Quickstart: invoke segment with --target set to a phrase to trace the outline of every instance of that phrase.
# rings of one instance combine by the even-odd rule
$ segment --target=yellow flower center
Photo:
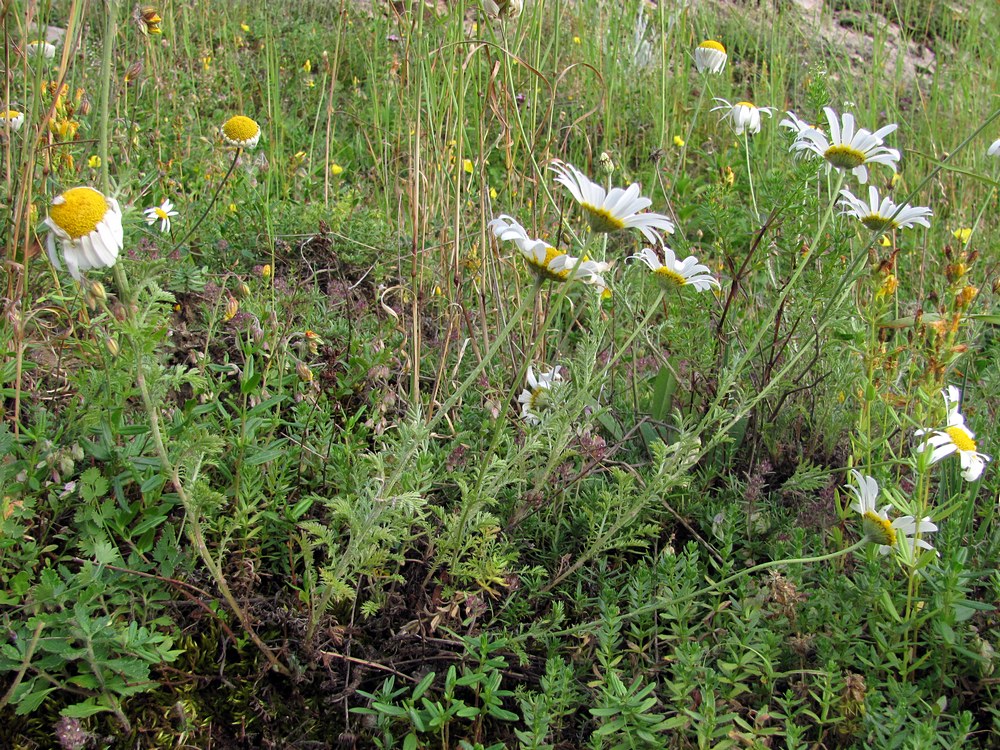
[[[232,141],[241,142],[249,141],[260,133],[259,125],[252,119],[243,115],[238,115],[229,119],[223,126],[223,134]]]
[[[699,46],[701,48],[714,50],[726,54],[726,49],[720,42],[712,40],[707,40],[702,42]]]
[[[958,426],[953,426],[945,429],[944,432],[949,436],[956,447],[963,452],[976,452],[977,447],[975,442],[964,429]]]
[[[51,219],[57,226],[68,234],[71,239],[75,240],[94,232],[108,211],[108,202],[104,195],[90,187],[77,187],[65,191],[61,196],[57,197],[50,208],[49,215]]]
[[[745,107],[750,109],[754,109],[755,105],[751,102],[745,101],[741,101],[736,104],[736,107]]]
[[[892,528],[891,523],[888,519],[883,518],[873,511],[866,511],[863,517],[863,527],[866,537],[874,543],[889,546],[894,546],[896,539],[896,531]]]
[[[662,285],[670,287],[683,286],[687,283],[686,278],[681,274],[665,266],[655,270],[656,278]]]
[[[893,220],[883,217],[877,213],[873,213],[861,218],[862,224],[870,230],[873,231],[885,232],[897,228],[898,224]]]
[[[8,120],[12,120],[22,116],[22,113],[15,110],[8,110],[0,114],[0,119]]]
[[[597,233],[610,233],[624,229],[625,225],[623,221],[604,208],[600,208],[584,202],[582,205],[586,212],[589,224],[592,230]]]
[[[164,220],[168,220],[169,216],[166,211],[165,211],[160,207],[155,207],[155,215],[160,219]]]
[[[829,147],[824,153],[824,158],[834,166],[838,168],[847,170],[856,168],[865,163],[865,153],[846,145],[838,144]]]
[[[546,249],[546,254],[543,260],[537,261],[532,257],[526,257],[533,270],[539,277],[554,281],[565,281],[568,277],[570,272],[569,268],[559,271],[554,271],[549,267],[552,261],[567,254],[549,245]]]

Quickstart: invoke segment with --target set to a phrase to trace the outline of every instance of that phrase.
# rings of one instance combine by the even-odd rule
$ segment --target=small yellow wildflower
[[[250,31],[250,27],[245,23],[241,22],[240,27],[243,32],[247,33]]]
[[[235,203],[231,203],[228,205],[228,209],[230,213],[235,214],[237,213],[237,207]]]
[[[578,36],[574,36],[572,39],[573,44],[578,45],[582,44],[581,38]]]
[[[492,187],[489,190],[489,195],[491,199],[492,200],[496,200],[498,195],[496,189]]]
[[[890,247],[892,244],[891,237],[890,239],[889,235],[883,234],[879,240],[879,244],[883,247]]]
[[[211,66],[212,58],[211,56],[205,56],[201,59],[204,71],[209,71]]]
[[[340,165],[336,163],[332,163],[330,169],[332,175],[336,177],[340,175],[344,172],[344,168]]]
[[[956,228],[952,233],[955,238],[964,244],[968,242],[971,236],[972,232],[972,228]]]
[[[471,160],[467,158],[463,160],[463,169],[467,174],[472,174],[474,170],[474,166]]]
[[[894,188],[898,184],[901,179],[900,173],[894,172],[890,182],[890,187]]]
[[[674,135],[673,142],[676,147],[681,148],[685,146],[685,142],[683,138],[679,135]]]
[[[96,155],[91,155],[88,160],[88,166],[93,169],[97,169],[100,168],[102,162],[100,156]]]
[[[302,70],[307,74],[311,72],[312,68],[311,60],[307,58],[302,66]]]

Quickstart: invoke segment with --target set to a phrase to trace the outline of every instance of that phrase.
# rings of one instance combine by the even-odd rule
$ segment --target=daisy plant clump
[[[249,149],[256,147],[261,135],[261,130],[259,124],[251,118],[241,115],[236,115],[227,120],[222,129],[222,136],[226,143],[235,147]]]
[[[900,206],[894,203],[888,196],[881,199],[875,186],[869,186],[868,203],[857,197],[846,188],[841,191],[842,199],[839,203],[843,208],[842,214],[854,216],[867,228],[874,232],[887,232],[892,230],[913,227],[916,223],[929,228],[932,211],[929,207],[913,207],[908,204]]]
[[[508,215],[501,215],[489,223],[489,227],[499,241],[513,241],[533,272],[541,280],[563,282],[572,278],[595,286],[602,295],[608,289],[603,274],[611,267],[606,263],[572,256],[539,239],[531,238],[523,227],[514,219]]]
[[[868,182],[868,165],[878,163],[888,166],[896,173],[901,152],[884,145],[884,137],[896,130],[897,124],[886,125],[873,133],[863,128],[855,129],[854,116],[849,112],[840,116],[830,107],[823,108],[830,126],[830,138],[814,127],[800,132],[791,147],[792,151],[816,153],[827,161],[828,166],[843,171],[851,171],[863,185]]]
[[[60,240],[67,268],[75,280],[82,281],[82,273],[91,269],[113,267],[123,244],[122,213],[118,201],[90,187],[83,186],[68,189],[53,200],[45,223],[50,229],[47,240],[47,247],[50,260],[56,268],[61,268],[55,249],[55,239]]]
[[[694,55],[696,67],[699,73],[721,74],[725,68],[728,58],[725,47],[719,42],[714,40],[705,40],[699,44],[695,51]]]
[[[742,101],[732,104],[724,99],[716,97],[713,101],[720,102],[719,106],[713,108],[712,111],[726,110],[721,119],[730,121],[737,135],[750,134],[756,134],[760,132],[761,126],[761,113],[772,116],[772,107],[757,107],[749,101]]]
[[[24,120],[24,114],[18,110],[8,109],[0,112],[0,130],[11,130],[16,132],[22,127]]]
[[[151,226],[160,220],[160,231],[163,233],[169,233],[171,226],[171,217],[177,216],[178,212],[174,210],[174,206],[169,199],[165,199],[161,205],[149,207],[143,210],[147,224]]]
[[[880,554],[886,555],[900,543],[908,554],[908,559],[913,559],[917,548],[932,550],[933,546],[924,539],[922,535],[939,530],[937,526],[927,516],[919,521],[913,516],[903,516],[893,519],[889,519],[889,511],[893,508],[890,503],[878,509],[878,499],[880,491],[877,481],[871,476],[862,475],[858,470],[852,470],[854,484],[848,486],[848,490],[854,495],[855,501],[850,508],[860,515],[865,538],[878,545]]]
[[[633,183],[627,188],[613,188],[609,191],[592,181],[573,165],[555,159],[549,167],[556,173],[556,181],[566,187],[583,209],[592,231],[599,233],[609,233],[632,228],[638,229],[651,244],[659,244],[663,241],[660,232],[673,233],[674,225],[666,215],[644,211],[652,204],[652,200],[641,195],[639,183]]]
[[[960,411],[960,401],[961,393],[957,387],[949,386],[942,393],[947,411],[946,427],[940,430],[919,429],[915,434],[918,438],[930,433],[930,435],[919,447],[917,452],[924,453],[930,450],[930,463],[933,464],[955,453],[959,455],[963,478],[967,481],[975,481],[982,475],[987,461],[991,460],[990,456],[978,452],[974,433],[966,426],[964,417]]]
[[[713,286],[720,287],[719,281],[710,273],[709,267],[698,263],[696,256],[690,256],[680,262],[671,248],[663,246],[665,260],[661,262],[655,251],[651,248],[643,248],[638,254],[630,256],[629,260],[638,259],[645,263],[652,272],[658,284],[665,289],[692,286],[699,292],[705,291]]]
[[[561,368],[557,366],[552,369],[540,369],[536,375],[533,366],[529,366],[526,374],[527,380],[527,388],[518,396],[518,401],[521,405],[521,417],[530,424],[537,424],[541,422],[540,412],[547,407],[551,394],[552,389],[561,385],[564,381],[560,373]]]

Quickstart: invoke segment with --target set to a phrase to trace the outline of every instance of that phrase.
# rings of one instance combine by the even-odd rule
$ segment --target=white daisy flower
[[[855,196],[847,189],[841,190],[842,199],[840,203],[844,210],[840,213],[854,216],[868,229],[875,232],[887,232],[894,229],[907,228],[920,224],[929,228],[930,224],[929,218],[933,211],[927,207],[913,207],[908,204],[901,207],[894,203],[888,196],[880,200],[876,186],[869,186],[869,199],[867,203]]]
[[[720,42],[712,40],[704,40],[696,49],[694,55],[696,67],[699,73],[707,73],[720,74],[724,70],[728,57],[725,47]]]
[[[930,550],[934,548],[921,536],[939,529],[927,516],[917,523],[914,516],[903,516],[890,521],[888,514],[891,504],[878,509],[877,502],[880,491],[876,480],[872,477],[863,475],[858,470],[851,470],[856,484],[848,486],[848,490],[855,496],[855,501],[850,507],[862,517],[862,525],[866,538],[879,546],[879,552],[885,556],[894,548],[901,536],[904,545],[909,547],[912,554],[916,547]]]
[[[46,59],[53,59],[57,50],[53,44],[41,40],[29,41],[25,48],[27,56],[32,57],[38,56]]]
[[[122,213],[118,202],[89,187],[77,187],[65,191],[54,199],[44,223],[51,229],[46,242],[50,259],[57,268],[61,267],[55,248],[55,239],[60,240],[66,265],[72,276],[78,281],[82,279],[82,271],[113,266],[123,245]]]
[[[222,137],[230,145],[241,148],[252,149],[257,145],[261,135],[261,130],[259,124],[251,118],[241,115],[229,118],[222,128]]]
[[[9,129],[16,132],[22,127],[24,120],[24,114],[19,111],[11,109],[0,111],[0,130]]]
[[[161,222],[160,231],[164,233],[169,233],[171,228],[171,217],[179,216],[178,212],[173,210],[174,206],[169,199],[165,199],[160,206],[155,206],[144,209],[144,214],[148,225],[151,226],[159,220]]]
[[[994,156],[1000,156],[1000,139],[995,140],[987,151],[987,155]]]
[[[633,182],[627,189],[613,188],[608,192],[601,186],[593,182],[573,165],[556,160],[549,166],[557,174],[556,181],[566,187],[584,210],[592,230],[599,233],[609,233],[629,228],[637,228],[652,245],[662,243],[660,232],[673,233],[675,225],[664,215],[652,212],[641,213],[652,204],[652,200],[640,195],[640,186]]]
[[[798,118],[796,114],[790,110],[786,112],[787,117],[779,122],[779,127],[788,128],[797,135],[809,129],[816,129],[814,125],[808,123]]]
[[[518,396],[518,401],[522,406],[521,416],[530,424],[538,424],[541,420],[538,413],[545,408],[549,395],[548,390],[564,382],[558,366],[551,370],[540,370],[536,378],[533,366],[529,366],[527,373],[527,388]]]
[[[948,411],[947,426],[942,430],[933,431],[925,429],[918,430],[915,436],[920,437],[929,432],[933,433],[919,446],[918,451],[932,450],[930,460],[932,464],[956,452],[959,454],[963,478],[967,481],[974,481],[980,477],[991,457],[978,452],[974,433],[966,427],[964,417],[961,413],[959,407],[961,392],[954,386],[949,386],[942,394]]]
[[[741,101],[731,105],[727,100],[716,97],[714,101],[722,103],[711,111],[727,110],[721,120],[730,120],[736,135],[742,135],[745,131],[749,134],[759,133],[761,126],[761,112],[771,117],[773,108],[767,107],[759,108],[747,101]]]
[[[688,285],[693,286],[697,292],[708,290],[711,286],[720,287],[719,281],[710,273],[709,267],[698,263],[696,256],[690,256],[683,261],[678,261],[673,250],[663,245],[665,262],[661,262],[655,251],[650,248],[644,248],[637,254],[632,256],[628,259],[638,259],[644,262],[654,274],[657,281],[663,288],[675,288]]]
[[[540,278],[553,281],[566,281],[573,278],[595,286],[602,295],[608,288],[602,274],[611,268],[608,263],[594,261],[586,258],[580,259],[572,256],[539,239],[531,238],[523,227],[514,219],[508,215],[502,215],[489,223],[489,227],[499,241],[513,241],[535,274]]]
[[[868,179],[867,165],[875,163],[885,164],[896,171],[900,155],[899,151],[884,146],[883,138],[897,129],[897,124],[886,125],[873,133],[863,128],[856,129],[852,113],[844,113],[840,119],[832,108],[825,106],[824,111],[828,120],[831,134],[829,139],[818,129],[813,128],[800,132],[792,146],[792,151],[810,151],[824,158],[830,166],[843,170],[850,170],[863,185]]]

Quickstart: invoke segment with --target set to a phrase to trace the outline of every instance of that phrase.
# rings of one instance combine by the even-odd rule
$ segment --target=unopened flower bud
[[[606,152],[601,152],[599,159],[599,168],[602,173],[609,176],[613,173],[615,168],[614,163],[610,155]]]
[[[107,297],[105,288],[101,282],[97,281],[93,281],[90,285],[90,292],[97,300],[106,301]]]
[[[228,322],[235,317],[239,310],[239,301],[234,297],[230,296],[228,299],[224,316],[224,320]]]
[[[296,366],[296,371],[300,379],[304,382],[308,383],[313,381],[313,374],[310,368],[303,362],[299,361]]]
[[[115,339],[111,337],[108,337],[105,342],[107,349],[111,356],[117,358],[120,352],[119,345]]]

